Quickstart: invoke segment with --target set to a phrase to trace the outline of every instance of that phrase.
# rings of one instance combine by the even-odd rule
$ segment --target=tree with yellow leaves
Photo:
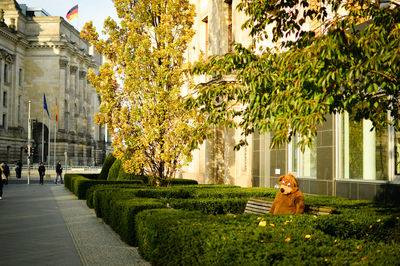
[[[191,151],[196,148],[197,139],[206,133],[205,119],[196,110],[184,108],[184,100],[180,90],[187,81],[184,69],[184,53],[194,33],[193,28],[194,6],[187,0],[113,0],[120,21],[118,23],[109,17],[104,22],[104,32],[108,37],[104,40],[100,38],[91,21],[85,24],[80,36],[89,41],[106,60],[100,70],[100,74],[96,75],[93,71],[89,71],[88,79],[101,96],[100,112],[94,118],[99,125],[106,124],[111,135],[115,158],[121,159],[126,172],[140,174],[144,170],[145,174],[158,178],[161,184],[167,184],[176,171],[191,159]]]

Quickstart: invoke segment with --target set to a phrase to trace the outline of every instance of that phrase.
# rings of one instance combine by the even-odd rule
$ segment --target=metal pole
[[[41,158],[41,162],[44,162],[44,106],[42,109],[42,147]]]
[[[30,184],[30,165],[31,147],[31,117],[30,113],[31,107],[31,102],[29,99],[28,104],[28,157],[27,161],[28,165],[28,173],[27,184]]]
[[[48,150],[47,163],[49,168],[50,164],[51,152],[51,148],[50,144],[51,144],[50,140],[51,134],[50,135],[51,131],[51,123],[50,116],[48,116]]]
[[[54,163],[55,167],[57,163],[56,160],[56,140],[57,124],[57,120],[55,123],[54,139]]]

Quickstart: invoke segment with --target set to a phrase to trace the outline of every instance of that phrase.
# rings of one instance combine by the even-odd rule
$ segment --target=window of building
[[[394,174],[396,175],[400,175],[400,131],[394,131]]]
[[[300,148],[296,148],[299,141],[298,137],[294,137],[290,145],[289,151],[291,157],[289,161],[291,164],[288,168],[293,174],[299,177],[306,178],[317,178],[317,153],[316,142],[314,141],[311,148],[307,147],[303,153]]]
[[[364,120],[360,122],[356,122],[349,119],[349,115],[346,113],[343,117],[342,121],[341,144],[342,158],[341,160],[342,178],[349,179],[374,180],[388,180],[388,138],[389,140],[388,130],[377,132],[375,130],[371,131],[372,127],[372,122],[368,120]]]
[[[7,107],[7,92],[3,92],[3,106],[6,107]]]
[[[9,71],[9,67],[7,63],[5,64],[4,65],[4,82],[7,83],[9,82],[9,77],[8,79]]]
[[[208,55],[208,17],[205,17],[202,21],[204,22],[204,26],[205,32],[204,30],[205,36],[204,34],[205,41],[204,39],[205,43],[204,41],[205,49],[205,56],[207,59]]]
[[[20,68],[19,71],[19,86],[23,86],[23,81],[24,77],[23,73],[23,69]]]
[[[20,123],[21,119],[21,96],[18,96],[18,104],[17,109],[18,107],[17,112],[18,125]]]
[[[228,6],[228,19],[227,23],[228,31],[228,52],[231,52],[232,50],[232,46],[231,44],[233,40],[232,27],[232,11],[233,13],[232,4],[232,0],[225,0]]]
[[[5,128],[6,126],[6,114],[3,114],[2,119],[2,127]]]

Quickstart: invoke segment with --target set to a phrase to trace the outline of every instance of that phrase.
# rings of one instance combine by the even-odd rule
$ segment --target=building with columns
[[[219,128],[214,130],[213,137],[206,141],[198,150],[194,151],[194,158],[190,165],[183,169],[182,176],[188,178],[196,179],[201,183],[220,183],[237,185],[247,187],[273,187],[277,185],[279,176],[291,172],[297,177],[302,191],[306,193],[339,196],[355,199],[400,199],[400,132],[396,132],[390,127],[383,132],[370,131],[371,127],[371,122],[367,120],[357,123],[350,120],[348,114],[339,114],[328,117],[325,123],[319,127],[318,135],[312,148],[307,150],[303,153],[297,147],[297,138],[277,149],[270,149],[271,134],[255,134],[248,138],[248,147],[243,147],[238,151],[233,151],[233,146],[239,142],[241,134],[239,130]],[[194,26],[196,33],[186,53],[187,60],[194,63],[202,52],[207,56],[223,54],[231,50],[230,42],[234,41],[249,46],[253,41],[246,30],[242,30],[241,26],[246,20],[246,15],[235,8],[241,0],[191,0],[196,8],[196,15]],[[321,34],[323,25],[316,20],[307,25]],[[197,83],[215,82],[211,77],[202,76],[194,78]]]
[[[100,165],[103,161],[106,149],[104,129],[96,125],[93,120],[101,99],[87,81],[87,74],[89,69],[97,71],[102,62],[102,58],[87,41],[81,39],[78,31],[60,16],[51,16],[44,10],[40,8],[31,8],[23,4],[19,4],[13,0],[0,0],[0,161],[6,161],[13,164],[17,159],[25,163],[27,158],[23,149],[27,145],[28,133],[28,102],[31,101],[30,110],[32,134],[33,163],[43,161],[51,165],[56,161],[61,160],[64,164],[66,158],[69,165]],[[43,107],[45,94],[49,116]],[[56,123],[56,108],[58,118]]]

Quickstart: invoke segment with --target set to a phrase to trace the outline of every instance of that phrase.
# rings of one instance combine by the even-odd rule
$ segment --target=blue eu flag
[[[44,96],[43,101],[44,99],[43,107],[47,112],[47,113],[50,118],[49,112],[47,106],[46,100],[45,93],[43,94]]]

